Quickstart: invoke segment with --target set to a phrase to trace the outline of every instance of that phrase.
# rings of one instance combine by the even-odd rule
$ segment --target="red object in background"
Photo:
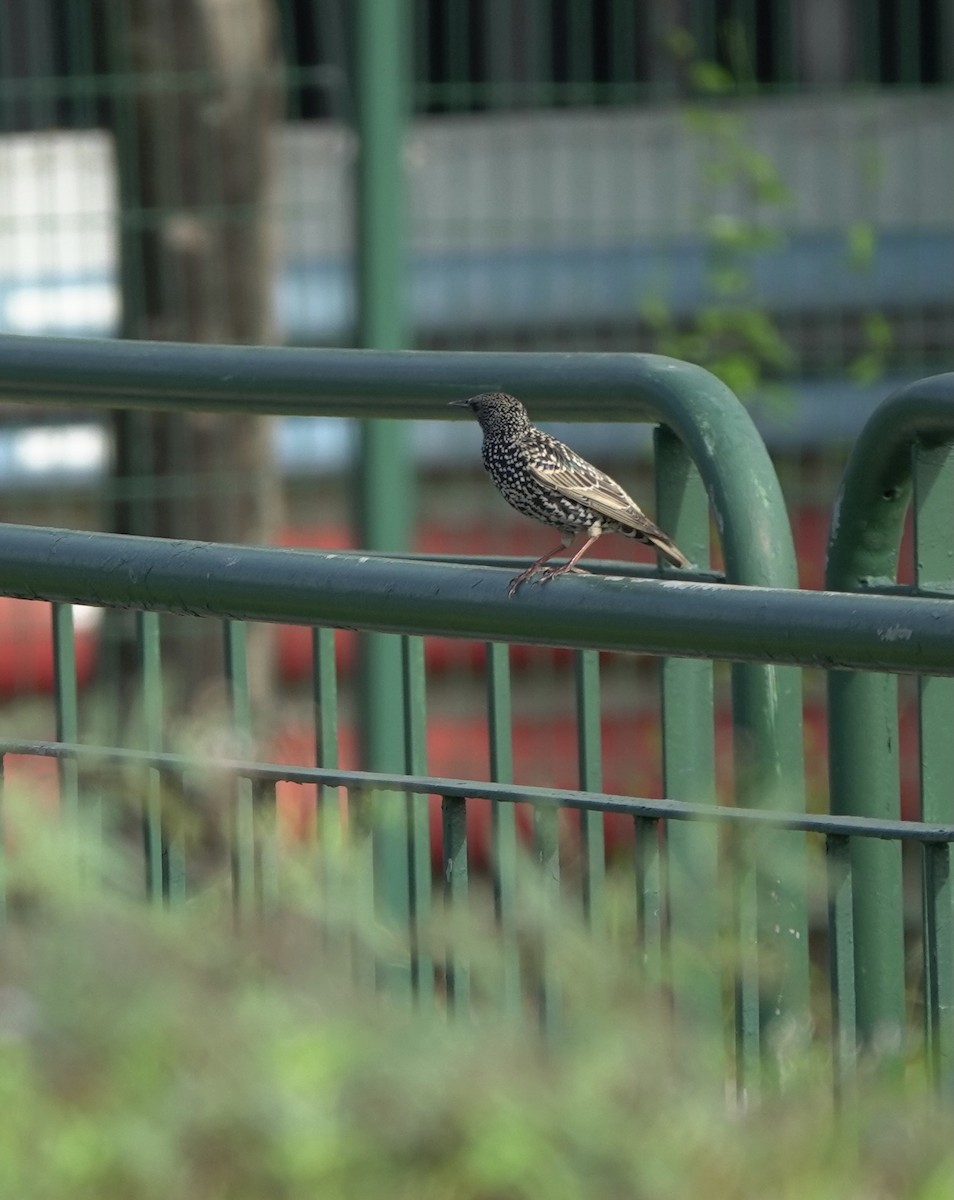
[[[11,697],[24,694],[53,692],[54,672],[52,630],[52,607],[49,603],[0,596],[0,697]],[[77,683],[81,687],[89,683],[94,672],[101,610],[74,605],[74,634]]]

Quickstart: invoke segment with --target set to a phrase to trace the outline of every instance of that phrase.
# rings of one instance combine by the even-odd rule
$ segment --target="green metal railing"
[[[915,596],[954,597],[954,374],[923,380],[897,392],[880,406],[863,430],[846,469],[834,517],[828,559],[827,586],[872,597],[904,590]],[[890,819],[899,815],[897,679],[886,674],[833,671],[829,677],[830,764],[833,811]],[[854,882],[854,948],[859,1032],[867,1039],[895,1035],[905,1026],[904,929],[901,842],[860,842],[851,847]],[[954,910],[952,906],[950,846],[942,844],[925,855],[921,870],[925,909],[942,925],[937,933],[938,956],[929,956],[927,1021],[929,1035],[949,1074],[954,1060],[954,962],[951,957]],[[951,820],[954,813],[954,742],[951,735],[954,694],[950,681],[924,674],[918,680],[921,804],[922,820]],[[915,587],[901,590],[896,582],[905,517],[912,506],[914,519]],[[906,621],[882,627],[881,637],[907,641],[917,636]]]
[[[56,758],[64,809],[74,813],[93,802],[83,786],[89,763],[137,764],[147,772],[144,804],[148,890],[162,904],[182,894],[190,863],[163,820],[165,785],[195,765],[164,741],[159,612],[192,613],[222,622],[231,725],[241,735],[252,729],[244,648],[248,620],[313,626],[316,768],[237,760],[219,764],[233,787],[234,894],[240,914],[266,901],[274,884],[274,844],[256,817],[274,810],[275,785],[284,779],[317,786],[319,826],[337,821],[337,787],[346,788],[360,824],[371,794],[374,880],[380,915],[408,932],[406,957],[387,966],[392,985],[412,990],[421,1004],[436,1002],[435,965],[416,940],[431,907],[429,795],[442,797],[444,885],[449,906],[464,905],[468,892],[468,805],[479,798],[491,802],[494,902],[506,959],[502,1003],[516,1012],[524,985],[517,932],[515,803],[533,806],[533,849],[544,885],[555,892],[578,885],[561,879],[557,808],[581,812],[580,901],[588,920],[599,920],[607,884],[601,813],[623,814],[636,826],[636,915],[646,969],[666,975],[678,1011],[721,1028],[725,1012],[716,944],[725,929],[715,902],[726,874],[718,827],[732,827],[732,926],[742,956],[735,980],[736,1061],[740,1087],[755,1089],[774,1030],[809,1019],[807,833],[827,840],[826,896],[838,1070],[850,1072],[858,1033],[868,1036],[871,1000],[864,954],[865,906],[878,890],[857,847],[919,845],[925,882],[921,908],[927,1045],[944,1086],[951,1086],[949,849],[954,827],[938,801],[918,823],[850,807],[833,770],[834,816],[805,815],[799,666],[831,669],[833,680],[912,672],[925,677],[926,715],[937,736],[948,677],[954,677],[954,612],[945,587],[922,587],[923,595],[797,592],[791,538],[774,471],[749,417],[727,389],[698,367],[652,356],[300,351],[0,338],[0,397],[30,403],[389,417],[451,417],[447,399],[504,386],[529,402],[535,417],[657,420],[657,517],[702,569],[680,574],[602,566],[602,578],[574,577],[507,598],[505,570],[498,564],[213,545],[0,525],[0,593],[54,603],[56,739],[4,740],[0,753]],[[508,644],[522,642],[574,648],[580,789],[559,792],[513,783]],[[603,795],[599,746],[599,650],[661,655],[661,746],[666,800]],[[425,737],[429,713],[421,638],[430,634],[486,640],[490,781],[448,780],[427,772]],[[80,725],[70,604],[133,608],[137,619],[143,737],[136,746],[97,745]],[[400,653],[379,662],[376,682],[404,731],[404,771],[361,772],[339,769],[335,627],[399,636]],[[736,787],[735,808],[716,805],[712,661],[731,661]],[[467,950],[455,944],[442,971],[454,1009],[468,1006]],[[558,1020],[559,996],[545,956],[537,985],[543,1021]],[[719,531],[729,587],[707,567],[710,505]],[[936,547],[931,504],[918,507],[925,547]],[[923,385],[940,412],[951,411],[944,380]],[[851,537],[846,503],[837,537]],[[680,944],[697,948],[696,956],[671,953]]]

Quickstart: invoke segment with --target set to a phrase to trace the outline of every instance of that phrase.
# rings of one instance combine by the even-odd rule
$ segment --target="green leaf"
[[[734,90],[736,85],[732,74],[719,64],[711,62],[700,62],[693,64],[690,73],[690,79],[693,85],[697,90],[712,95],[724,95]]]
[[[894,343],[894,337],[892,327],[884,314],[879,311],[874,311],[866,314],[863,324],[863,329],[866,342],[872,351],[884,352],[890,349]]]
[[[851,223],[846,232],[849,262],[853,268],[861,270],[870,268],[873,261],[876,244],[876,234],[873,226],[870,222],[859,221]]]
[[[658,331],[672,324],[673,319],[670,308],[659,295],[651,295],[643,298],[639,305],[639,312],[642,318],[653,328]]]

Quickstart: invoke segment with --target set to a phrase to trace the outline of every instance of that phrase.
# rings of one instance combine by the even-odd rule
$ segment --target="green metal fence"
[[[827,571],[827,587],[855,594],[906,594],[951,598],[954,593],[954,376],[949,374],[922,381],[894,394],[877,410],[864,429],[847,466],[833,520]],[[829,674],[830,771],[833,812],[892,818],[898,815],[898,697],[896,677],[871,672],[863,675],[834,671]],[[905,1008],[903,894],[900,843],[868,842],[851,847],[855,883],[854,944],[858,976],[857,1017],[861,1034],[870,1039],[880,1030],[903,1027]],[[918,678],[921,814],[923,821],[952,820],[954,774],[951,750],[952,691],[949,681],[924,675]],[[926,920],[940,920],[946,928],[937,944],[938,958],[926,955],[927,1025],[948,1021],[940,1049],[950,1070],[950,1019],[954,970],[948,945],[952,914],[949,847],[923,851],[922,874]],[[910,506],[914,511],[915,585],[900,589],[896,581],[904,522]],[[907,640],[916,635],[905,622],[881,628],[881,637]]]
[[[451,417],[447,399],[502,385],[527,399],[535,415],[657,421],[657,516],[701,569],[691,574],[609,566],[507,599],[505,563],[223,546],[10,525],[0,527],[0,594],[53,602],[56,737],[4,739],[1,754],[56,759],[60,802],[67,814],[104,808],[103,766],[144,769],[135,792],[146,826],[146,886],[158,904],[183,896],[191,864],[167,819],[166,805],[200,763],[168,740],[159,613],[190,613],[222,624],[230,744],[241,752],[222,753],[220,790],[228,792],[236,910],[248,914],[273,894],[276,844],[267,821],[281,780],[316,785],[319,828],[337,820],[336,788],[346,788],[356,827],[370,814],[374,896],[379,915],[409,935],[384,969],[392,984],[434,1004],[441,982],[454,1009],[468,1005],[466,944],[453,944],[445,965],[412,948],[432,906],[428,796],[441,797],[445,894],[451,908],[467,903],[469,808],[482,799],[493,807],[492,870],[497,920],[510,965],[501,984],[507,1006],[519,1008],[527,982],[519,951],[516,804],[532,806],[533,857],[543,887],[577,894],[588,920],[599,921],[607,882],[603,814],[623,816],[635,826],[634,901],[646,971],[666,979],[678,1012],[717,1027],[732,1017],[738,1085],[751,1092],[779,1030],[806,1028],[811,1018],[808,935],[822,905],[839,1080],[849,1075],[858,1048],[905,1024],[896,985],[912,981],[923,1000],[926,1044],[941,1083],[952,1085],[952,915],[950,869],[949,677],[954,676],[954,614],[949,553],[952,377],[928,381],[889,403],[860,445],[833,536],[831,593],[797,592],[790,532],[773,468],[746,412],[720,382],[694,366],[653,356],[301,351],[0,338],[0,396],[20,403],[372,417]],[[574,649],[580,789],[557,792],[511,781],[509,644],[557,644]],[[257,762],[245,651],[247,622],[299,623],[313,627],[316,766]],[[662,656],[660,727],[665,799],[604,795],[600,784],[600,650]],[[451,780],[428,775],[425,746],[429,710],[421,640],[431,634],[489,642],[486,671],[490,780]],[[132,609],[136,613],[140,725],[128,745],[105,744],[83,719],[74,670],[73,603]],[[373,684],[386,699],[403,746],[403,770],[362,772],[339,769],[334,629],[351,628],[399,638],[400,654],[381,657]],[[893,714],[874,710],[865,689],[884,697],[899,672],[922,679],[923,821],[900,821],[881,770]],[[805,813],[799,667],[823,667],[834,683],[832,816]],[[735,770],[734,806],[716,804],[713,661],[731,661]],[[917,595],[897,594],[879,578],[893,554],[912,460],[921,572]],[[916,848],[922,886],[912,930],[924,966],[905,972],[898,866],[902,843]],[[561,881],[559,809],[580,812],[580,867]],[[729,1005],[716,946],[727,922],[741,953]],[[560,997],[545,960],[535,979],[544,1022],[556,1022]],[[711,508],[726,564],[724,577],[708,568]],[[728,919],[714,902],[724,884],[732,891]],[[828,849],[823,868],[811,848],[820,836]]]

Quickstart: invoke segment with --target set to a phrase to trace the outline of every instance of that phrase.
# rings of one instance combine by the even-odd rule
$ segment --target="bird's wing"
[[[616,482],[565,446],[557,443],[548,447],[550,455],[529,461],[529,471],[544,485],[587,506],[600,514],[625,526],[656,535],[662,533],[645,515],[636,503]]]

